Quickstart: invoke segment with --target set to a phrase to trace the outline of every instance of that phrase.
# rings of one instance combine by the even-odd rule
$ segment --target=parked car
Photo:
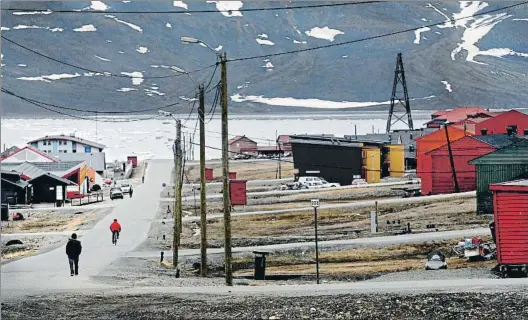
[[[298,182],[303,184],[307,186],[309,188],[323,188],[340,187],[340,183],[330,183],[325,180],[325,179],[318,177],[309,176],[305,177],[300,177],[298,181]]]
[[[351,184],[352,185],[363,185],[367,184],[366,180],[364,179],[354,179]]]
[[[110,191],[110,199],[113,200],[118,198],[123,199],[123,190],[122,192],[121,188],[112,188]]]

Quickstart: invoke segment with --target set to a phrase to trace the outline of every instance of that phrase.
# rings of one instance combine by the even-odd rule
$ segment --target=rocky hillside
[[[1,11],[2,36],[61,61],[88,69],[84,70],[61,64],[2,40],[2,86],[25,97],[53,104],[87,110],[133,110],[153,108],[181,101],[178,111],[189,112],[191,105],[186,99],[194,97],[194,84],[186,77],[150,78],[175,74],[170,66],[193,70],[213,64],[216,58],[212,51],[197,45],[182,45],[179,40],[182,35],[202,39],[218,52],[225,51],[230,59],[278,53],[327,45],[440,23],[440,25],[368,41],[291,54],[228,63],[229,94],[232,112],[249,113],[318,111],[333,109],[348,110],[359,107],[384,108],[390,98],[397,52],[403,53],[409,90],[413,109],[448,108],[458,105],[481,105],[487,107],[524,107],[528,96],[528,5],[452,22],[445,20],[465,17],[514,4],[510,2],[388,2],[306,9],[255,11],[235,11],[241,9],[310,5],[314,2],[291,1],[255,2],[230,1],[102,2],[55,2],[1,1],[2,9],[10,8],[29,9],[36,12]],[[37,114],[45,111],[18,99],[2,94],[2,105],[7,115]],[[196,81],[208,83],[215,67],[193,74]],[[187,11],[183,13],[111,13],[115,11]],[[215,98],[213,91],[206,95],[209,103]],[[73,13],[60,13],[56,10],[80,10]],[[104,76],[103,71],[126,77]],[[218,82],[219,72],[215,73],[213,83]],[[213,10],[206,13],[191,12],[198,10]],[[131,80],[127,75],[139,76]]]

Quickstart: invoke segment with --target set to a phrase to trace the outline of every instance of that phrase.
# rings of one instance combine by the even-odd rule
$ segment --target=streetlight
[[[233,285],[232,254],[231,229],[231,209],[229,185],[230,181],[228,176],[229,172],[228,117],[228,107],[227,72],[227,59],[225,51],[221,54],[218,52],[202,40],[190,37],[181,37],[180,39],[183,44],[199,44],[214,52],[217,58],[217,64],[221,64],[221,102],[222,110],[221,115],[222,131],[222,156],[223,178],[223,196],[224,218],[224,227],[225,241],[224,245],[225,255],[225,271],[226,283],[229,287]]]
[[[321,283],[320,282],[319,269],[319,260],[318,239],[318,221],[317,208],[318,208],[320,204],[319,199],[312,199],[311,201],[311,205],[314,209],[315,230],[315,238],[316,258],[316,268],[317,284]]]

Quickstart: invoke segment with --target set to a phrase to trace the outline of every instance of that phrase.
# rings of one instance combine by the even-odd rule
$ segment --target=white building
[[[102,173],[106,169],[105,154],[103,151],[106,146],[102,144],[77,137],[73,134],[67,135],[62,134],[60,135],[53,135],[47,136],[30,141],[28,145],[56,158],[62,161],[86,161],[87,165],[95,169],[98,173]]]

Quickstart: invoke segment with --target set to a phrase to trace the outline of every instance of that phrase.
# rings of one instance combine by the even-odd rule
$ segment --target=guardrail
[[[94,194],[89,194],[82,196],[84,197],[72,198],[71,201],[71,206],[80,206],[95,203],[101,202],[104,200],[103,195],[103,193],[92,193]]]

